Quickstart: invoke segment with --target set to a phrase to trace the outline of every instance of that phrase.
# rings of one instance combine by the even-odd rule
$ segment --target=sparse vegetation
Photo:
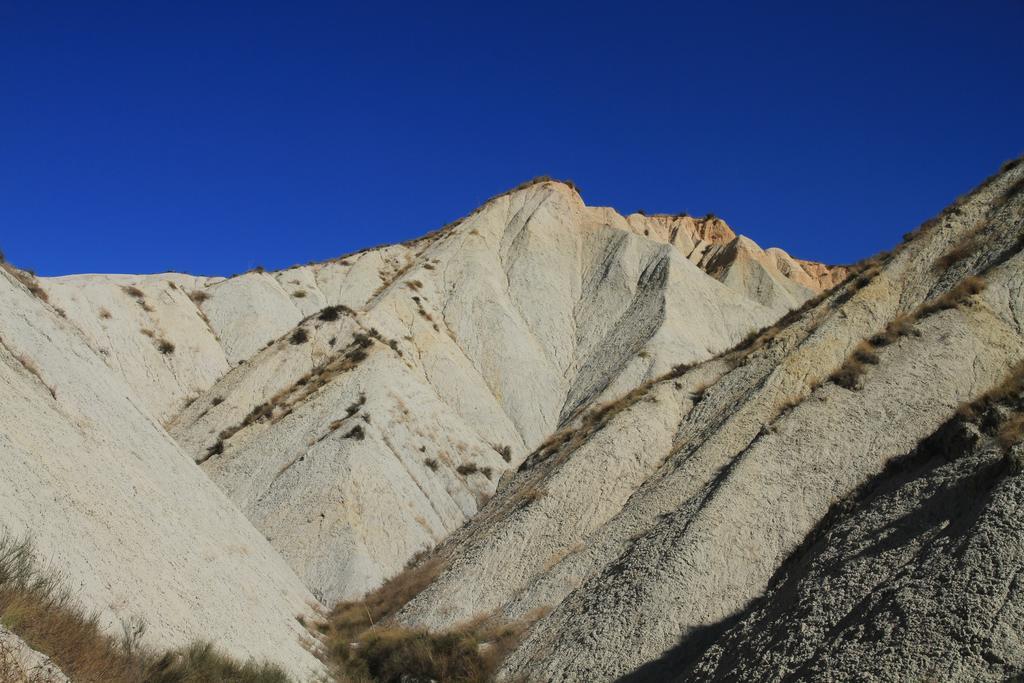
[[[307,296],[307,292],[304,290],[298,289],[300,290],[297,290],[293,291],[292,296],[295,298],[304,298]]]
[[[307,331],[301,327],[297,327],[292,333],[289,338],[289,342],[293,345],[298,345],[305,344],[309,339]]]
[[[346,433],[343,436],[348,439],[361,440],[365,439],[365,434],[364,430],[362,426],[357,424],[351,429]]]
[[[440,574],[444,567],[442,557],[417,555],[405,570],[359,600],[340,603],[333,609],[326,622],[317,627],[326,637],[328,656],[341,670],[343,680],[377,682],[435,680],[447,683],[480,683],[490,681],[504,657],[516,644],[530,624],[546,612],[542,610],[530,614],[522,622],[506,623],[495,619],[479,618],[444,632],[402,628],[390,621],[393,616]]]
[[[39,283],[33,271],[18,268],[6,260],[6,258],[0,250],[0,268],[6,271],[27,289],[32,294],[44,302],[50,301],[48,295]]]
[[[457,473],[463,476],[468,476],[478,472],[479,468],[473,463],[466,463],[459,465],[456,469]]]
[[[101,630],[97,616],[83,609],[64,586],[59,576],[43,568],[30,542],[16,539],[5,533],[0,533],[0,621],[34,649],[49,657],[59,669],[77,683],[197,683],[201,681],[226,681],[234,683],[284,683],[288,680],[283,671],[272,665],[247,663],[241,664],[221,654],[209,643],[196,643],[182,649],[164,653],[154,652],[142,646],[140,640],[145,630],[144,623],[135,619],[124,623],[124,636],[116,639]],[[21,673],[8,661],[4,674]]]
[[[221,397],[218,396],[211,399],[211,405],[214,406],[220,405],[225,400]]]
[[[511,447],[507,445],[502,445],[500,446],[493,446],[494,450],[499,454],[506,463],[510,463],[511,459]]]
[[[112,318],[110,311],[104,307],[99,309],[99,317],[102,319],[107,320]]]
[[[437,471],[439,467],[439,463],[436,459],[432,458],[428,458],[424,460],[424,464],[432,471]]]
[[[852,353],[840,367],[828,378],[835,384],[849,390],[858,390],[860,386],[860,378],[866,372],[867,366],[879,363],[879,358],[872,345],[867,341],[862,341],[856,345]]]
[[[984,278],[977,276],[969,276],[963,280],[946,293],[921,305],[915,312],[915,317],[920,318],[926,317],[940,311],[955,308],[965,303],[973,296],[983,291],[987,284]]]
[[[884,347],[894,343],[897,339],[907,336],[920,336],[920,332],[914,328],[915,318],[910,315],[899,315],[887,324],[884,331],[873,336],[869,340],[870,344],[876,348]]]
[[[327,322],[338,320],[342,314],[350,316],[356,315],[352,309],[344,305],[331,305],[322,309],[317,316],[319,320]]]
[[[194,290],[189,293],[189,297],[193,302],[197,304],[201,304],[206,301],[211,297],[207,292],[199,290]]]
[[[935,265],[936,268],[945,270],[968,257],[975,252],[978,246],[975,235],[972,234],[956,245],[936,260]]]
[[[171,342],[165,339],[161,339],[157,341],[157,348],[160,353],[164,355],[170,355],[174,353],[176,349],[175,345]]]

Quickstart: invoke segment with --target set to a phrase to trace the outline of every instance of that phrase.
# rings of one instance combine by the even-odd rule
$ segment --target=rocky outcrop
[[[398,615],[403,623],[443,628],[485,611],[516,617],[539,607],[552,607],[505,663],[505,675],[533,680],[610,680],[635,671],[686,641],[696,642],[765,593],[778,569],[831,509],[933,433],[963,404],[1001,382],[1007,368],[1024,357],[1021,317],[1023,167],[1013,165],[914,234],[896,250],[864,264],[841,285],[730,352],[688,369],[683,367],[615,402],[584,414],[529,457],[484,510],[436,551],[446,570]],[[996,629],[1019,630],[1020,621],[1013,610],[998,613]],[[953,672],[968,679],[980,660],[965,658]],[[1004,538],[1010,562],[1017,543],[1012,535]],[[932,607],[954,611],[952,602]],[[927,662],[906,671],[925,671]]]

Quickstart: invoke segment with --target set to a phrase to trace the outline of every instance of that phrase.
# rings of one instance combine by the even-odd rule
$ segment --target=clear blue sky
[[[225,275],[259,265],[276,268],[423,234],[473,209],[488,197],[539,173],[576,180],[589,204],[614,206],[623,211],[716,213],[763,245],[778,245],[799,256],[833,262],[849,262],[883,248],[1024,149],[1024,62],[1020,53],[1024,8],[1022,0],[887,2],[508,3],[499,9],[481,3],[52,1],[0,0],[0,246],[12,261],[42,273],[183,271]]]

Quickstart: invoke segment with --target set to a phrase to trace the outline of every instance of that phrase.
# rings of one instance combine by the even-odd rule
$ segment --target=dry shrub
[[[1008,451],[1014,446],[1024,440],[1024,413],[1015,413],[1003,422],[998,431],[998,441],[1004,450]]]
[[[56,399],[56,390],[44,380],[37,366],[31,359],[24,355],[14,355],[15,359],[48,390],[52,397],[52,398]]]
[[[307,292],[304,290],[296,290],[291,294],[295,298],[304,298],[307,296]]]
[[[958,413],[967,420],[977,419],[983,412],[993,406],[1004,403],[1024,393],[1024,360],[1012,366],[1002,382],[980,396],[973,401],[960,406]]]
[[[449,683],[472,683],[490,681],[504,657],[511,651],[531,624],[545,614],[546,610],[534,611],[519,622],[507,623],[492,619],[479,618],[441,633],[395,626],[392,619],[404,605],[426,588],[445,568],[441,558],[416,555],[405,570],[359,600],[340,603],[333,609],[326,622],[317,627],[326,637],[328,658],[340,669],[343,680],[389,682],[434,680]]]
[[[138,288],[134,286],[122,286],[122,291],[129,296],[138,300],[146,298],[144,292]]]
[[[343,435],[343,438],[358,440],[363,440],[365,437],[365,433],[363,428],[360,424],[353,427],[353,428]]]
[[[350,645],[359,635],[392,617],[408,602],[430,584],[442,572],[443,564],[439,557],[423,559],[387,581],[378,588],[358,600],[339,603],[332,610],[327,621],[328,648],[333,652],[339,650],[348,651]]]
[[[322,309],[317,316],[320,321],[337,321],[342,314],[350,316],[354,316],[355,314],[353,310],[347,306],[343,305],[332,305]]]
[[[915,313],[918,318],[925,317],[940,311],[954,308],[966,302],[973,296],[983,291],[987,284],[986,280],[979,276],[969,276],[963,280],[946,293],[921,305]]]
[[[104,320],[111,319],[112,315],[108,309],[104,307],[99,310],[99,317]]]
[[[871,343],[867,341],[861,341],[855,347],[842,366],[830,375],[829,380],[835,384],[849,390],[858,390],[860,386],[860,379],[867,369],[867,365],[875,365],[879,363],[879,357]]]
[[[379,628],[366,632],[361,638],[357,647],[352,647],[346,652],[343,665],[349,676],[377,682],[400,683],[407,681],[443,681],[447,683],[483,683],[492,680],[501,662],[519,641],[528,627],[528,622],[504,623],[480,620],[442,632],[396,627]]]
[[[196,683],[200,681],[230,681],[236,683],[286,683],[287,677],[278,667],[267,665],[241,664],[219,653],[208,643],[196,643],[180,650],[164,653],[152,652],[140,644],[145,624],[137,619],[124,624],[124,635],[117,640],[101,630],[96,615],[84,610],[64,587],[61,577],[42,567],[29,541],[15,539],[5,533],[0,536],[0,621],[32,648],[49,657],[60,670],[77,683]]]
[[[457,473],[463,476],[467,476],[478,472],[479,468],[473,463],[466,463],[459,465],[456,469]]]
[[[909,315],[899,315],[887,324],[884,331],[871,337],[869,341],[875,347],[883,347],[892,344],[898,339],[905,336],[920,336],[920,332],[914,328],[915,318]]]
[[[160,339],[157,343],[157,348],[160,353],[164,355],[170,355],[174,353],[176,349],[175,345],[171,342],[165,339]]]
[[[879,363],[879,357],[870,343],[862,340],[854,349],[851,356],[860,363],[876,365]]]
[[[289,338],[289,342],[293,345],[300,345],[305,343],[309,340],[308,334],[304,328],[300,327],[295,329]]]
[[[32,294],[44,302],[48,302],[48,295],[38,282],[33,272],[29,270],[24,270],[17,268],[5,260],[5,258],[0,257],[0,268],[6,271],[26,288]]]
[[[424,460],[424,464],[432,471],[437,471],[439,467],[439,463],[436,459],[432,458],[428,458]]]
[[[189,293],[189,297],[193,302],[197,304],[201,304],[209,299],[210,295],[204,291],[196,290]]]
[[[507,445],[503,445],[501,446],[492,446],[494,449],[502,458],[506,463],[510,463],[511,459],[511,447]]]
[[[970,235],[937,259],[934,265],[937,269],[947,269],[959,262],[965,259],[975,252],[978,246],[975,235]]]
[[[514,505],[527,506],[543,498],[546,494],[545,490],[535,485],[531,485],[523,488],[512,497],[512,501]]]

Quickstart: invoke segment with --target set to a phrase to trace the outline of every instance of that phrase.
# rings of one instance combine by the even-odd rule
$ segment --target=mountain
[[[724,354],[654,380],[618,401],[590,410],[529,456],[482,513],[441,545],[430,562],[436,577],[397,614],[399,622],[441,629],[490,610],[512,620],[547,609],[504,663],[504,674],[536,680],[717,680],[799,678],[875,675],[883,679],[999,679],[1022,673],[1019,515],[1020,370],[1010,371],[1022,358],[1024,165],[1013,164],[917,230],[894,250],[863,263],[841,284]]]
[[[500,476],[590,401],[622,392],[678,363],[706,359],[822,290],[834,269],[808,270],[779,250],[764,251],[714,217],[620,215],[609,209],[587,207],[570,185],[542,179],[495,198],[463,220],[423,239],[274,273],[252,272],[229,279],[184,276],[74,276],[41,281],[46,291],[144,405],[275,546],[320,600],[329,603],[363,594],[464,523],[492,493]]]
[[[492,650],[507,680],[716,680],[838,677],[999,679],[1024,673],[1020,563],[1021,382],[1024,165],[1011,163],[891,250],[853,266],[817,265],[753,243],[715,216],[627,215],[584,204],[575,186],[542,177],[495,197],[464,218],[419,239],[271,273],[260,269],[229,278],[184,275],[83,275],[37,279],[7,264],[0,276],[0,372],[8,389],[0,400],[1,504],[10,533],[28,534],[111,628],[136,614],[151,621],[148,638],[177,645],[202,636],[240,658],[273,659],[301,681],[324,672],[311,653],[383,680],[373,656],[413,666],[407,639],[457,633],[472,658]],[[500,636],[473,631],[482,622],[508,625]]]

